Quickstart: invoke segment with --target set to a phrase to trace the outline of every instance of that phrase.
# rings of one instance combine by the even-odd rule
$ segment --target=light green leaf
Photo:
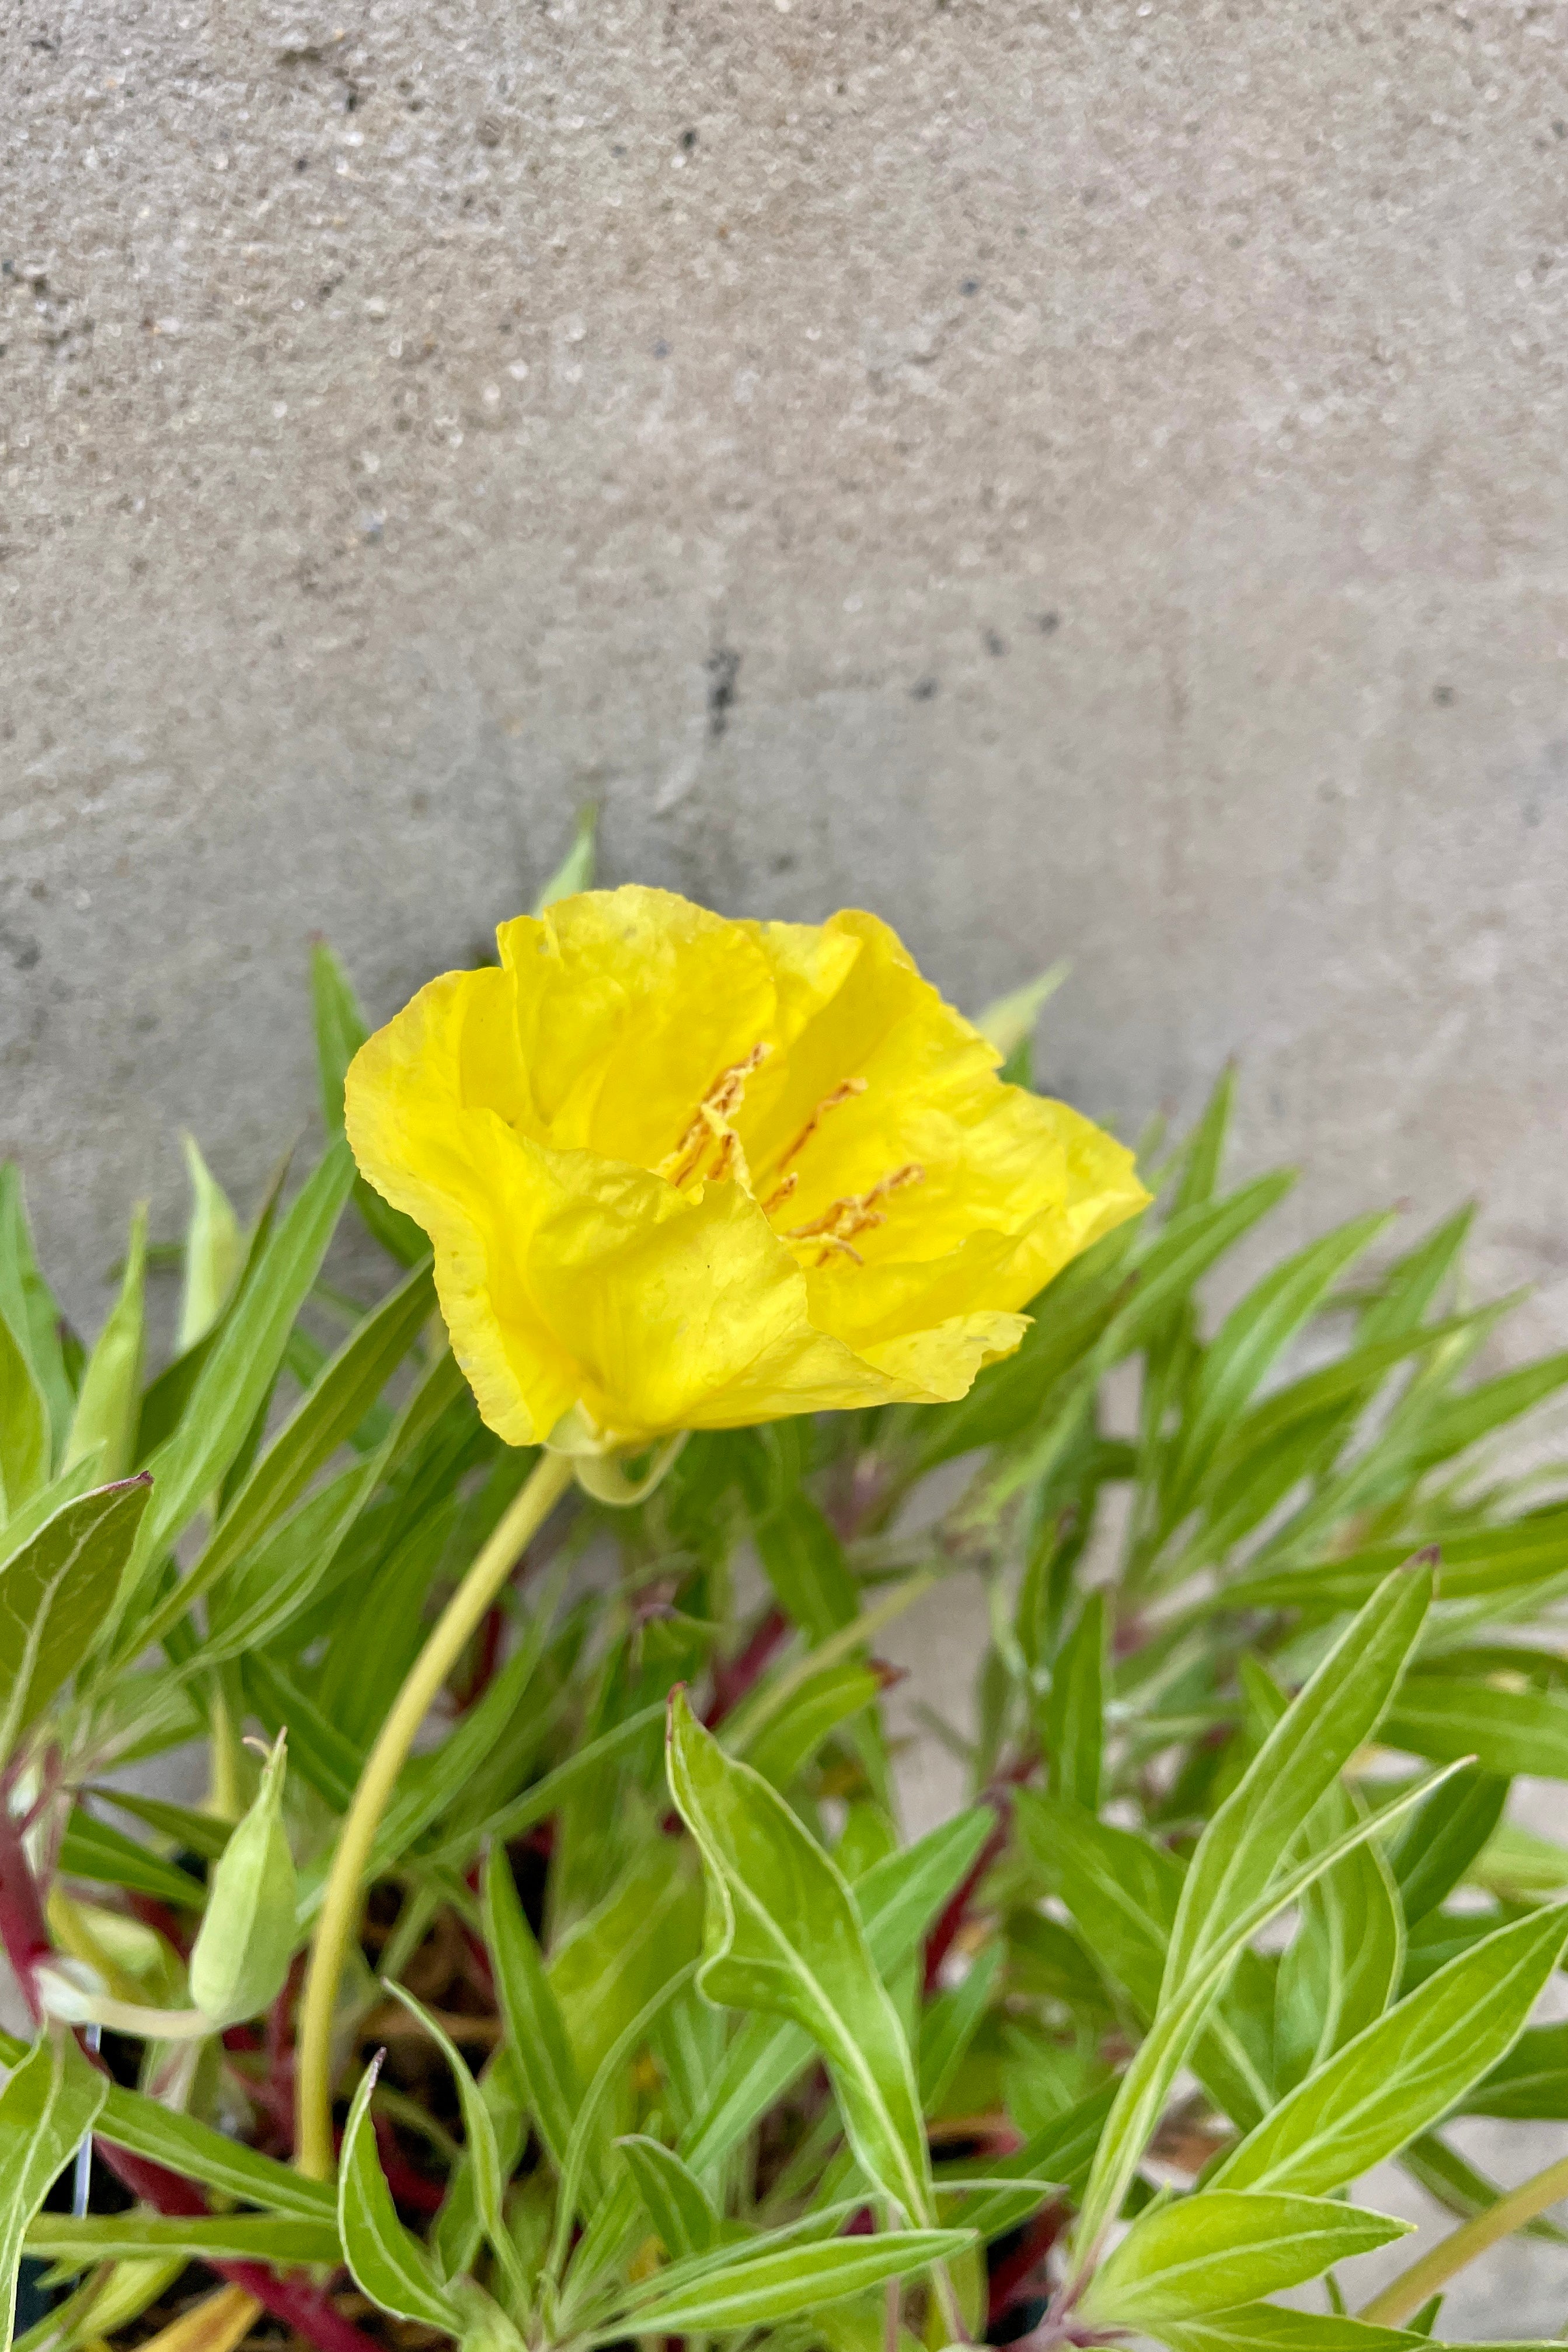
[[[1074,2312],[1083,2322],[1161,2330],[1166,2320],[1234,2306],[1311,2279],[1339,2262],[1364,2253],[1407,2232],[1408,2223],[1334,2200],[1305,2197],[1207,2189],[1194,2196],[1149,2209],[1096,2272]]]
[[[574,839],[563,860],[542,887],[531,909],[535,919],[542,916],[561,899],[592,888],[595,871],[597,806],[590,803],[579,809]]]
[[[349,1336],[248,1474],[202,1552],[168,1601],[138,1630],[138,1645],[161,1638],[197,1597],[230,1572],[305,1491],[311,1478],[354,1431],[427,1321],[434,1294],[427,1266],[411,1273]],[[331,1229],[320,1230],[341,1206],[342,1168],[326,1192],[302,1244],[278,1276],[292,1297],[319,1234],[322,1250]],[[402,1433],[396,1428],[373,1466],[384,1474]],[[249,1285],[234,1320],[246,1322],[253,1301]],[[201,1412],[207,1384],[205,1376],[186,1419]],[[284,1244],[300,1203],[296,1203],[277,1239]],[[262,1282],[271,1257],[270,1250],[253,1280]],[[154,1466],[160,1479],[167,1475],[160,1460]]]
[[[50,1465],[50,1431],[47,1402],[20,1344],[4,1316],[0,1316],[0,1507],[8,1519],[47,1483]]]
[[[96,2128],[100,2137],[196,2181],[223,2196],[310,2221],[332,2221],[336,2207],[332,2190],[190,2116],[167,2107],[146,2095],[110,2084]]]
[[[837,1728],[878,1699],[885,1678],[872,1666],[846,1660],[828,1664],[802,1682],[787,1702],[744,1744],[744,1759],[776,1789],[784,1790]]]
[[[79,1664],[113,1601],[149,1501],[149,1482],[142,1478],[98,1489],[63,1506],[0,1570],[0,1762],[9,1758],[20,1736]]]
[[[617,2191],[605,2197],[602,2187],[611,2140],[605,2125],[613,2103],[624,2085],[625,2071],[646,2042],[658,2018],[693,1979],[696,1964],[692,1962],[658,1990],[611,2046],[586,2091],[576,2116],[563,2168],[548,2267],[552,2278],[559,2281],[568,2252],[574,2217],[580,2211],[619,2202]]]
[[[874,1964],[884,1981],[907,1961],[933,1917],[965,1876],[995,1823],[990,1807],[975,1807],[932,1830],[906,1850],[888,1854],[858,1880],[853,1892]],[[783,2094],[812,2060],[812,2039],[797,2026],[770,2016],[751,2016],[729,2044],[697,2113],[681,2137],[679,2152],[695,2171],[706,2175]]]
[[[1019,988],[989,1003],[975,1017],[973,1025],[1006,1063],[1017,1047],[1032,1039],[1040,1010],[1068,978],[1070,967],[1067,961],[1061,961]]]
[[[962,2252],[973,2242],[969,2231],[928,2230],[900,2231],[748,2253],[716,2271],[686,2281],[679,2265],[660,2274],[646,2299],[638,2297],[626,2322],[600,2333],[594,2340],[605,2343],[620,2334],[661,2335],[727,2331],[771,2325],[896,2278],[910,2275]]]
[[[0,2343],[9,2346],[14,2327],[19,2263],[26,2232],[47,2192],[100,2113],[108,2087],[107,2077],[89,2063],[68,2033],[58,2031],[43,2035],[16,2067],[0,2096]]]
[[[1086,2193],[1074,2242],[1081,2263],[1119,2206],[1174,2078],[1224,1979],[1258,1930],[1372,1832],[1365,1821],[1289,1867],[1281,1864],[1326,1789],[1379,1722],[1420,1631],[1430,1592],[1430,1574],[1398,1571],[1366,1605],[1268,1738],[1238,1787],[1215,1813],[1204,1833],[1184,1882],[1153,2025],[1125,2074]],[[1427,1792],[1411,1789],[1384,1810],[1384,1824]]]
[[[1360,1217],[1307,1245],[1268,1274],[1232,1309],[1206,1350],[1192,1387],[1171,1471],[1164,1517],[1168,1525],[1176,1522],[1237,1418],[1279,1355],[1319,1307],[1335,1282],[1391,1221],[1386,1213]]]
[[[1568,2021],[1529,2028],[1502,2060],[1458,2103],[1460,2112],[1506,2118],[1568,2120]]]
[[[82,2267],[103,2261],[141,2258],[176,2252],[200,2262],[259,2262],[283,2265],[336,2263],[342,2259],[337,2227],[329,2220],[315,2221],[271,2216],[167,2217],[134,2210],[120,2215],[74,2217],[51,2213],[40,2215],[26,2231],[26,2252],[36,2256]]]
[[[634,2134],[617,2138],[616,2145],[626,2160],[654,2228],[671,2261],[706,2252],[719,2241],[721,2220],[702,2185],[678,2155],[647,2135]]]
[[[142,1201],[132,1212],[128,1251],[121,1289],[89,1359],[71,1421],[63,1467],[94,1459],[94,1476],[106,1483],[124,1478],[133,1465],[140,1406],[143,1349],[147,1203]]]
[[[204,1364],[179,1426],[153,1460],[154,1494],[127,1570],[122,1603],[220,1483],[245,1441],[258,1411],[272,1386],[291,1325],[319,1271],[349,1188],[353,1164],[345,1141],[331,1147],[268,1240]],[[124,1646],[141,1648],[141,1636],[132,1629]]]
[[[1162,2320],[1157,2332],[1172,2352],[1417,2352],[1428,2340],[1402,2330],[1387,2329],[1342,2315],[1310,2313],[1272,2304],[1257,2303],[1181,2320]]]
[[[218,2027],[226,2028],[250,2019],[270,2005],[284,1984],[294,1948],[296,1885],[294,1865],[281,1811],[285,1780],[286,1733],[280,1732],[265,1765],[257,1797],[235,1828],[210,1875],[207,1903],[188,1965],[192,2001]]]
[[[374,1458],[356,1463],[312,1494],[258,1543],[240,1564],[207,1599],[208,1634],[178,1660],[178,1672],[186,1679],[270,1643],[336,1583],[340,1552],[377,1484],[380,1465]]]
[[[379,2055],[362,2075],[345,2126],[338,2178],[338,2225],[343,2255],[358,2286],[379,2308],[405,2320],[420,2322],[458,2336],[464,2332],[461,2309],[441,2284],[426,2250],[400,2221],[379,2162],[369,2105],[381,2062]]]
[[[464,2126],[465,2147],[475,2204],[483,2231],[507,2276],[510,2287],[527,2305],[533,2283],[523,2275],[517,2247],[504,2221],[503,2204],[505,2186],[500,2146],[489,2106],[463,2057],[437,2021],[406,1989],[393,1981],[387,1989],[423,2026],[444,2055],[456,2086]]]
[[[325,940],[318,940],[312,947],[310,975],[323,1125],[329,1139],[344,1130],[344,1082],[349,1066],[368,1033],[353,991],[339,959]],[[353,1188],[355,1204],[371,1234],[394,1258],[406,1265],[416,1265],[428,1255],[428,1239],[415,1222],[392,1207],[362,1178],[356,1177]]]
[[[201,1911],[208,1896],[203,1883],[153,1853],[149,1846],[90,1815],[79,1806],[69,1814],[59,1851],[59,1868],[65,1875],[121,1886],[156,1897],[183,1909]]]
[[[1383,1730],[1384,1742],[1436,1760],[1473,1758],[1484,1771],[1503,1776],[1524,1774],[1568,1780],[1568,1701],[1544,1691],[1504,1689],[1457,1677],[1424,1674],[1410,1677]]]
[[[1367,2029],[1287,2097],[1213,2176],[1213,2183],[1237,2189],[1321,2192],[1353,2179],[1434,2123],[1500,2061],[1520,2034],[1568,1938],[1568,1905],[1500,1928],[1441,1969],[1394,2010]]]
[[[199,1341],[216,1322],[244,1265],[246,1245],[239,1220],[226,1196],[208,1168],[194,1136],[187,1131],[181,1139],[194,1199],[184,1244],[184,1274],[175,1351],[180,1356]]]
[[[1394,1875],[1407,1927],[1436,1908],[1464,1876],[1498,1826],[1509,1793],[1509,1780],[1474,1765],[1459,1769],[1411,1820],[1392,1859]]]
[[[1058,1798],[1078,1803],[1092,1813],[1099,1810],[1104,1735],[1103,1708],[1108,1630],[1104,1593],[1098,1590],[1088,1594],[1075,1629],[1063,1644],[1053,1665],[1050,1687],[1043,1710],[1043,1728],[1052,1790]]]
[[[1415,1644],[1431,1599],[1430,1570],[1415,1567],[1395,1572],[1368,1602],[1268,1736],[1237,1789],[1213,1816],[1192,1859],[1168,1953],[1163,1999],[1169,1997],[1263,1894],[1305,1822],[1343,1767],[1378,1726]]]
[[[565,2024],[579,2081],[591,2081],[611,2044],[655,1991],[679,1969],[696,1958],[701,1939],[703,1905],[700,1885],[691,1869],[689,1851],[670,1838],[653,1838],[636,1851],[627,1871],[597,1907],[558,1941],[548,1966],[550,1987]]]
[[[19,1168],[14,1160],[0,1166],[0,1318],[9,1326],[46,1400],[54,1452],[62,1447],[72,1410],[72,1381],[66,1363],[65,1329],[59,1307],[37,1264],[26,1213]]]
[[[928,2116],[936,2114],[986,2013],[990,1997],[1006,1952],[1003,1942],[998,1938],[978,1954],[960,1983],[930,2000],[921,2020],[919,2080],[922,2112]]]
[[[1400,1984],[1405,1960],[1405,1922],[1390,1868],[1379,1847],[1370,1843],[1357,1848],[1317,1882],[1303,1897],[1297,1933],[1281,1957],[1277,1984],[1276,2073],[1280,2087],[1288,2087],[1316,2064],[1324,2062],[1383,2014]],[[1345,1827],[1353,1817],[1348,1795],[1331,1790],[1328,1804],[1340,1798],[1331,1818],[1334,1828]]]
[[[510,2047],[523,2079],[528,2103],[557,2174],[563,2169],[583,2089],[566,2028],[515,1887],[503,1846],[493,1844],[485,1864],[482,1893],[486,1943],[494,1969],[497,1993]]]
[[[866,2173],[907,2216],[923,2222],[930,2213],[930,2169],[913,2066],[896,2010],[876,1969],[853,1896],[830,1858],[814,1843],[780,1797],[756,1773],[729,1758],[696,1720],[681,1690],[671,1696],[668,1764],[671,1795],[699,1845],[708,1877],[711,1904],[700,1989],[713,2001],[783,2014],[812,2036],[826,2061],[852,2145]]]

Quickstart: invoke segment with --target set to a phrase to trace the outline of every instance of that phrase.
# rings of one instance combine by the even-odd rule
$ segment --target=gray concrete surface
[[[578,800],[602,802],[609,872],[671,882],[734,909],[883,908],[955,995],[972,1003],[1063,952],[1078,969],[1052,1025],[1053,1076],[1089,1108],[1134,1124],[1157,1098],[1191,1101],[1227,1050],[1245,1055],[1249,1149],[1310,1156],[1314,1209],[1485,1192],[1497,1275],[1562,1278],[1568,1171],[1559,1142],[1568,1031],[1559,911],[1568,843],[1563,242],[1568,162],[1563,7],[1140,0],[626,0],[592,10],[542,0],[13,0],[0,40],[0,1145],[21,1152],[50,1254],[90,1322],[130,1196],[151,1187],[166,1227],[180,1196],[174,1128],[189,1121],[241,1195],[311,1102],[301,974],[309,932],[329,930],[380,1013],[519,906],[562,848]]]

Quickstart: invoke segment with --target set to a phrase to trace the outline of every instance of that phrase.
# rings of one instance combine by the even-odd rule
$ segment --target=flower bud
[[[280,1732],[265,1767],[258,1797],[234,1831],[212,1874],[207,1907],[189,1962],[190,1998],[215,2027],[223,2028],[254,2017],[272,2001],[284,1984],[295,1943],[296,1882],[292,1858],[281,1818],[286,1733]]]

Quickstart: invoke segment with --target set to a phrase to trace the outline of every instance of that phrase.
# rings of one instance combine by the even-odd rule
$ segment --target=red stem
[[[0,1794],[0,1939],[35,2023],[42,2021],[42,2010],[36,1989],[35,1969],[50,1954],[52,1945],[36,1881],[26,1857],[22,1832],[10,1811],[7,1801]]]
[[[251,2294],[264,2308],[322,2352],[381,2352],[374,2340],[342,2316],[323,2292],[303,2280],[279,2277],[264,2265],[245,2262],[215,2262],[208,2265],[218,2275]],[[208,2212],[206,2202],[195,2185],[149,2160],[99,2139],[96,2147],[105,2162],[139,2200],[167,2215],[194,2219]]]
[[[1017,2246],[1000,2262],[989,2279],[987,2325],[993,2326],[1001,2318],[1019,2290],[1048,2253],[1059,2236],[1066,2216],[1064,2207],[1051,2204],[1037,2214],[1026,2228]]]
[[[783,1612],[774,1606],[765,1613],[741,1653],[731,1662],[716,1665],[713,1671],[713,1698],[705,1717],[706,1728],[713,1729],[750,1692],[789,1633],[789,1622]]]
[[[1004,1786],[987,1790],[985,1799],[997,1811],[997,1822],[971,1869],[945,1907],[927,1940],[924,1969],[924,1991],[928,1995],[935,1989],[941,1968],[965,1922],[970,1906],[984,1875],[1004,1850],[1009,1832],[1011,1801],[1007,1787]],[[1005,1783],[1022,1784],[1035,1769],[1034,1759],[1022,1759],[1007,1769],[1002,1777]]]

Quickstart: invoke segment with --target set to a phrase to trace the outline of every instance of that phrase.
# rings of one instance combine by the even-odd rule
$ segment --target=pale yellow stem
[[[544,1454],[521,1489],[447,1604],[405,1682],[368,1758],[342,1830],[316,1925],[303,1991],[297,2054],[296,2165],[308,2178],[327,2180],[333,2171],[331,2043],[339,1986],[366,1891],[364,1882],[377,1830],[421,1724],[523,1549],[573,1480],[573,1464],[562,1454]]]
[[[1472,2260],[1568,2196],[1568,2158],[1562,2159],[1532,2178],[1450,2234],[1402,2273],[1357,2315],[1363,2321],[1392,2327],[1403,2324]]]

